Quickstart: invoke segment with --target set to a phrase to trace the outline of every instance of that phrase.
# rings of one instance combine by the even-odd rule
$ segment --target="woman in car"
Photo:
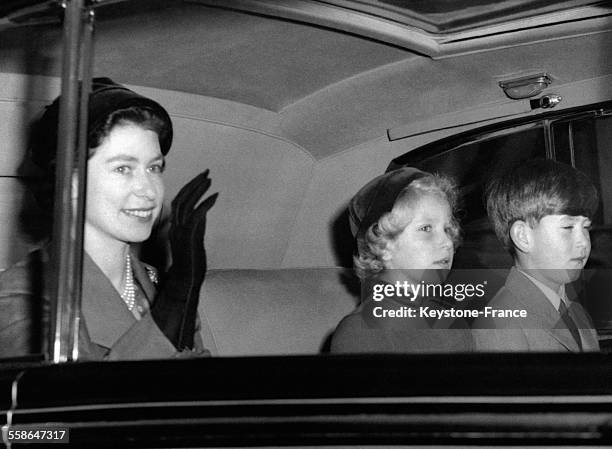
[[[170,239],[173,253],[173,265],[160,293],[156,299],[157,272],[151,267],[139,261],[130,246],[147,240],[161,211],[164,197],[163,171],[173,135],[171,118],[161,105],[105,78],[93,79],[89,101],[87,191],[85,216],[81,314],[79,330],[79,358],[87,360],[161,358],[181,354],[200,354],[204,352],[196,331],[198,293],[205,269],[204,237],[205,215],[216,199],[216,194],[194,208],[211,184],[206,171],[182,189],[174,200]],[[27,260],[6,271],[0,278],[0,301],[2,305],[0,324],[0,356],[5,357],[46,352],[49,312],[48,252],[43,249],[30,254]],[[42,198],[49,207],[53,192],[59,105],[59,97],[46,110],[35,126],[31,146],[31,158],[46,174]],[[197,270],[189,269],[197,263]]]
[[[451,268],[455,249],[459,240],[459,227],[454,215],[456,204],[456,191],[453,183],[447,178],[406,167],[379,176],[364,186],[349,202],[349,216],[352,230],[357,242],[357,254],[354,258],[355,269],[362,282],[362,304],[340,322],[332,338],[331,352],[451,352],[472,350],[472,340],[467,323],[444,314],[452,305],[435,295],[441,291],[433,287],[442,285]]]

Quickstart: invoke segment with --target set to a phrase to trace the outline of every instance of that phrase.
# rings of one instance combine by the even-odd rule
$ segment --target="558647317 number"
[[[45,427],[23,426],[8,426],[6,425],[2,427],[2,436],[5,443],[69,443],[69,428],[60,427]]]

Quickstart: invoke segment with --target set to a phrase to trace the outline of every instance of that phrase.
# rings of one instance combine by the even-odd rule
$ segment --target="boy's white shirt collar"
[[[560,306],[560,302],[563,301],[566,307],[570,307],[569,306],[565,290],[565,285],[561,285],[558,292],[556,292],[542,282],[535,278],[519,267],[515,268],[524,275],[533,283],[538,287],[555,308],[558,312]]]

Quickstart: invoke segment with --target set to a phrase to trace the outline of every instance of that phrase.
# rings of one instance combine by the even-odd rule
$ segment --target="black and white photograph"
[[[3,447],[126,448],[561,448],[612,447],[612,178],[612,0],[3,0],[0,4],[0,421]]]

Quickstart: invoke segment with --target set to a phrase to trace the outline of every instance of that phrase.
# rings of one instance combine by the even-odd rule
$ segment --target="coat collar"
[[[561,318],[558,312],[541,290],[522,273],[513,267],[510,272],[506,281],[505,287],[515,296],[525,310],[527,310],[530,318],[530,327],[534,329],[540,329],[547,332],[561,344],[569,350],[575,352],[581,352],[578,344],[574,339],[566,325]],[[572,313],[570,310],[570,315],[579,327],[575,311]],[[581,332],[581,338],[584,339]]]
[[[107,348],[111,348],[121,336],[125,334],[137,321],[133,314],[131,313],[110,281],[88,254],[84,251],[83,260],[83,276],[81,309],[91,341]],[[132,257],[132,264],[135,278],[142,288],[149,302],[153,300],[155,293],[155,288],[149,279],[145,268],[136,257]]]

